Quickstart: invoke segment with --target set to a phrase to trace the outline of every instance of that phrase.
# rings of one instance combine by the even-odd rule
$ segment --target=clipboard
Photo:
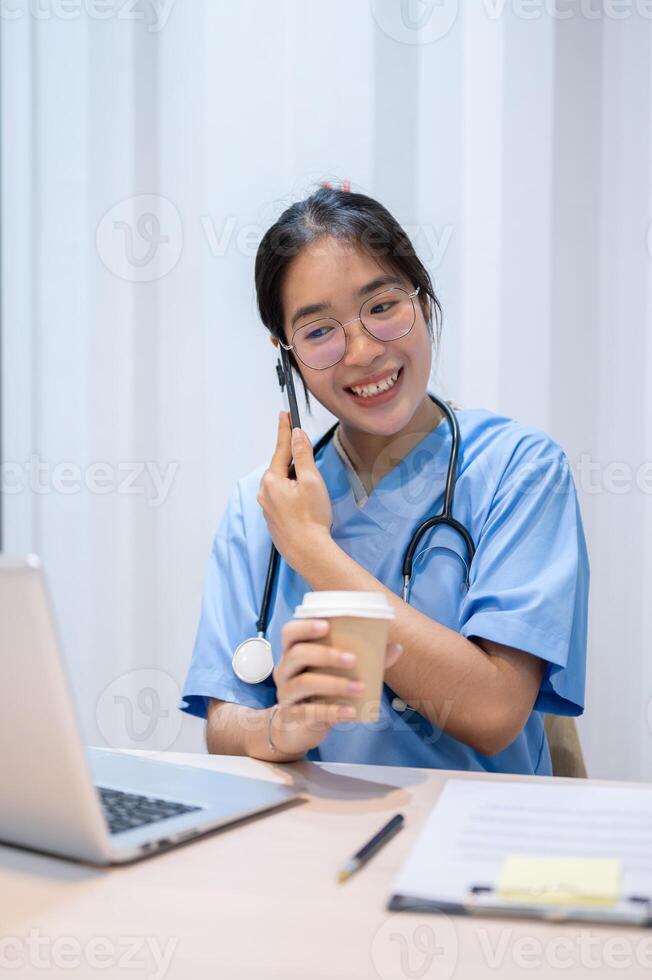
[[[448,777],[413,846],[390,889],[389,910],[541,920],[554,923],[577,922],[652,928],[652,857],[649,852],[649,828],[652,824],[652,786],[589,786],[578,782],[558,783]]]
[[[429,913],[441,912],[452,915],[468,915],[524,919],[535,919],[556,923],[567,923],[572,922],[631,926],[647,928],[652,927],[652,899],[640,896],[629,896],[621,899],[614,905],[608,908],[564,905],[556,906],[506,902],[497,896],[493,887],[488,885],[475,885],[470,890],[464,903],[456,903],[396,894],[391,897],[387,905],[387,910],[394,911]]]

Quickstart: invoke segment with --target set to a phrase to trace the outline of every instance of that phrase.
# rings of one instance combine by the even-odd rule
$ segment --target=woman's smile
[[[400,391],[403,375],[403,366],[380,373],[378,380],[369,382],[349,385],[344,388],[351,400],[356,404],[367,409],[383,405],[395,398]]]

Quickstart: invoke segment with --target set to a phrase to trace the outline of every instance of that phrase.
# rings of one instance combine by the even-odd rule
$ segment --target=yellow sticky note
[[[582,906],[589,905],[612,906],[619,900],[621,889],[621,863],[619,859],[588,858],[549,858],[515,855],[505,859],[502,866],[497,889],[498,896],[505,901],[527,904],[576,905]]]

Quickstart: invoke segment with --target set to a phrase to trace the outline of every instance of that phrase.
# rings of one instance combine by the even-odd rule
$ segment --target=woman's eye
[[[391,301],[385,301],[387,302],[378,303],[373,306],[370,311],[372,315],[376,315],[389,312],[388,311],[396,304]]]
[[[309,332],[306,336],[306,340],[318,340],[323,338],[332,328],[326,325],[317,328]]]

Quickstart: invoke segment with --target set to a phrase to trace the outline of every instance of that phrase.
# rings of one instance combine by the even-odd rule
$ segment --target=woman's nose
[[[373,337],[363,329],[361,321],[358,317],[355,321],[349,321],[347,327],[347,347],[344,362],[347,365],[361,364],[366,365],[384,352],[385,344]]]

